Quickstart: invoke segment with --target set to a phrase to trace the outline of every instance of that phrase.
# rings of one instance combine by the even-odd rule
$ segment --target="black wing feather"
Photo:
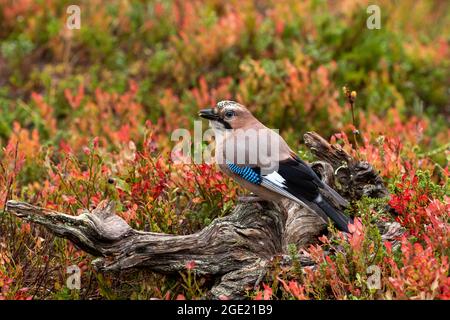
[[[282,189],[287,191],[291,195],[303,202],[308,202],[316,204],[321,211],[335,223],[338,229],[349,233],[348,225],[352,220],[339,210],[335,209],[328,201],[321,196],[320,190],[326,186],[320,179],[318,175],[303,161],[297,157],[278,162],[279,166],[277,172],[284,180],[281,185]],[[273,183],[279,185],[280,181],[275,177]],[[263,179],[269,178],[270,175],[263,176]],[[268,187],[273,186],[269,184]]]
[[[300,159],[288,159],[279,162],[279,167],[277,171],[285,180],[285,184],[288,191],[300,198],[304,198],[310,201],[314,200],[319,194],[319,187],[323,187],[323,183],[317,175],[305,162]]]

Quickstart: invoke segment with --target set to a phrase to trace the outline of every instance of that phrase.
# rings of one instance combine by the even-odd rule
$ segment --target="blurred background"
[[[36,127],[45,140],[54,141],[71,136],[68,131],[51,134],[43,119],[50,114],[39,115],[32,93],[39,94],[51,106],[57,129],[65,128],[77,118],[82,119],[88,113],[87,102],[95,98],[95,90],[121,94],[130,89],[130,82],[136,84],[135,102],[142,105],[142,118],[154,121],[163,118],[172,122],[193,121],[198,109],[213,104],[220,99],[234,99],[246,105],[268,125],[288,131],[294,130],[298,137],[304,130],[316,130],[328,136],[350,122],[349,112],[345,108],[341,89],[345,84],[358,93],[357,107],[367,120],[371,114],[386,118],[394,108],[403,120],[414,115],[430,117],[437,127],[445,125],[449,119],[449,53],[450,11],[448,1],[377,1],[381,15],[381,29],[370,30],[366,27],[368,1],[288,1],[87,1],[83,2],[61,1],[1,0],[0,61],[0,89],[1,107],[0,138],[5,142],[15,121],[24,127]],[[79,4],[81,12],[81,29],[70,30],[65,26],[69,15],[66,10],[71,4]],[[68,94],[80,98],[79,108],[72,108]],[[93,130],[83,135],[101,133]]]
[[[393,189],[403,174],[414,169],[428,170],[428,180],[438,181],[448,173],[450,102],[450,1],[285,0],[98,1],[0,0],[0,208],[11,197],[76,215],[107,197],[117,199],[120,215],[134,227],[157,232],[190,233],[208,224],[214,218],[229,213],[239,189],[212,166],[177,167],[170,163],[171,133],[178,128],[192,129],[199,109],[208,107],[223,99],[235,100],[245,105],[266,125],[278,129],[298,153],[307,160],[313,160],[301,143],[303,132],[315,131],[373,164]],[[3,213],[1,220],[0,272],[12,282],[3,297],[72,298],[152,297],[179,290],[189,297],[195,297],[194,293],[183,291],[177,281],[158,278],[149,284],[132,282],[138,289],[130,290],[90,270],[87,256],[70,245]],[[97,283],[80,293],[64,289],[64,266],[75,263],[88,270],[86,277]],[[367,7],[374,4],[380,8],[380,29],[369,29]],[[80,7],[80,29],[69,29],[66,22],[72,14],[66,11],[71,4]],[[347,98],[343,91],[344,86],[357,94],[354,107],[355,121]],[[354,142],[351,136],[355,127],[362,133]]]

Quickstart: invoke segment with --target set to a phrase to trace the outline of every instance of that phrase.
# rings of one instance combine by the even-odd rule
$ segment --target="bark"
[[[286,255],[290,244],[294,244],[300,249],[317,241],[318,236],[326,232],[326,225],[311,208],[294,204],[287,200],[279,204],[266,202],[250,203],[239,203],[229,216],[216,219],[208,226],[194,234],[186,235],[172,235],[138,231],[132,228],[114,212],[114,202],[106,200],[93,210],[85,212],[78,216],[73,216],[40,208],[27,203],[12,201],[7,202],[7,211],[23,219],[43,226],[57,236],[68,239],[80,248],[98,258],[92,261],[97,270],[107,272],[119,271],[131,268],[147,268],[155,272],[174,273],[185,270],[187,262],[195,261],[195,273],[215,277],[217,281],[208,294],[208,298],[244,298],[247,289],[253,288],[261,280],[274,257]],[[374,197],[386,197],[388,193],[381,179],[369,163],[356,161],[338,145],[331,145],[315,133],[308,133],[304,136],[306,144],[318,159],[312,166],[325,182],[336,190],[349,201],[357,200],[364,195]],[[393,239],[401,233],[401,228],[397,223],[379,225],[385,239]],[[301,255],[300,265],[311,265],[312,261]],[[333,201],[333,195],[327,193],[326,197]]]

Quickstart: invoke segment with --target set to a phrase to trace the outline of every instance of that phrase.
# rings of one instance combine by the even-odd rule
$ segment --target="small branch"
[[[338,144],[331,145],[315,132],[309,132],[304,135],[304,140],[306,145],[317,158],[329,164],[333,167],[337,189],[345,199],[359,200],[363,196],[375,198],[384,198],[390,195],[382,179],[373,167],[367,161],[358,161],[351,156]]]

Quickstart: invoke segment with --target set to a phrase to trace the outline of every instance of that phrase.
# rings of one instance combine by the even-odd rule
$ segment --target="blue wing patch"
[[[286,197],[296,202],[300,201],[288,191],[285,186],[284,182],[285,180],[275,171],[271,174],[263,176],[254,168],[250,167],[241,167],[235,164],[227,162],[228,168],[234,173],[247,181],[257,185],[261,185],[263,187]]]
[[[261,176],[252,168],[250,167],[241,167],[235,164],[231,163],[227,163],[228,168],[234,173],[236,174],[247,181],[257,185],[261,184],[262,180]]]

